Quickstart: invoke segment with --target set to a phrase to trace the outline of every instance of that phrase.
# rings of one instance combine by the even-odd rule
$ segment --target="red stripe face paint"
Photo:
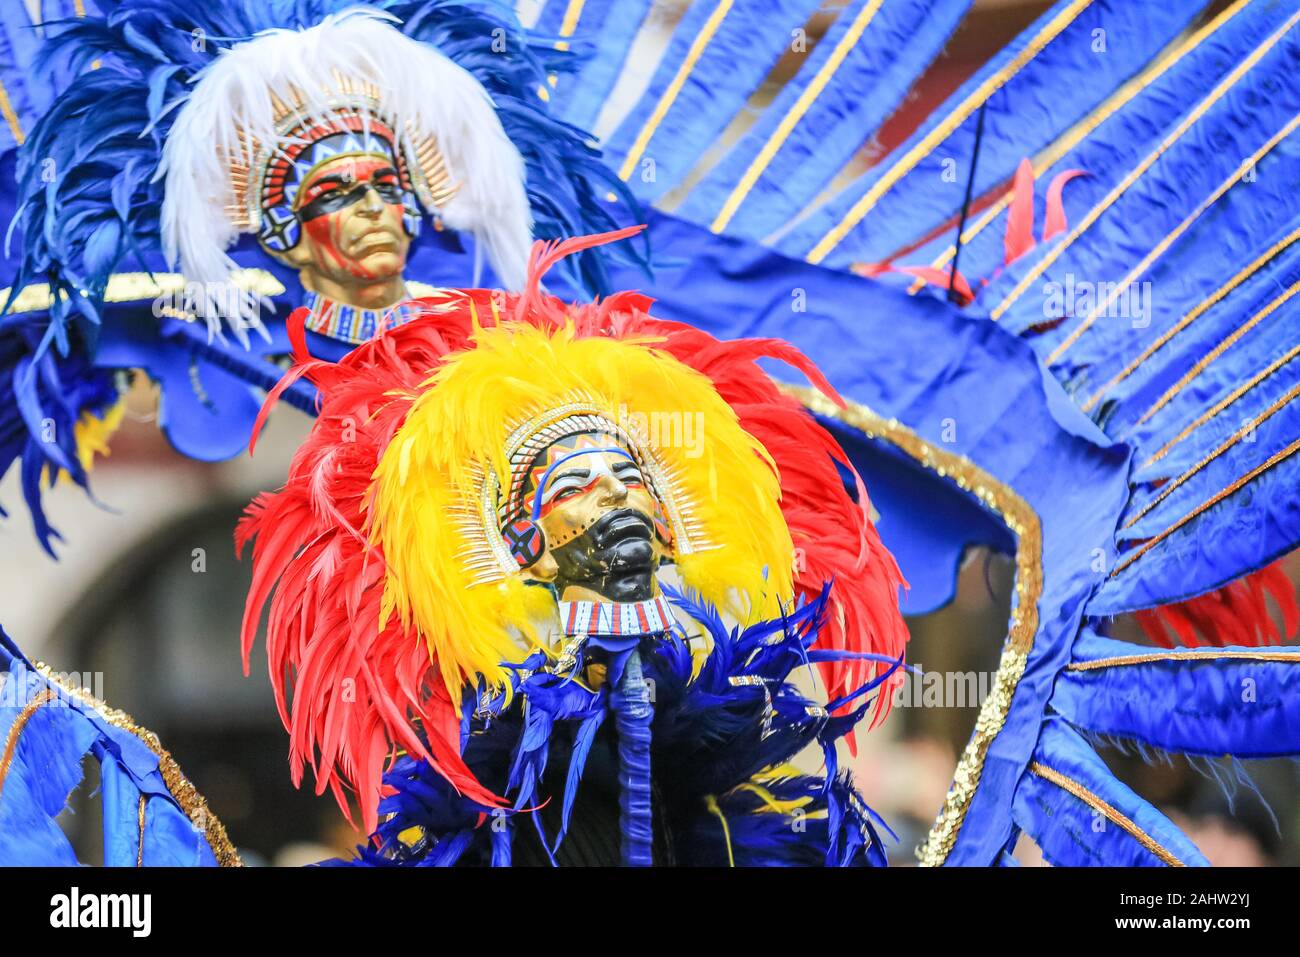
[[[367,302],[367,290],[396,283],[399,287],[411,240],[403,224],[404,211],[397,169],[391,157],[368,154],[364,156],[344,156],[323,164],[313,171],[297,197],[296,210],[302,219],[302,236],[297,246],[281,257],[306,272],[305,285],[330,298],[366,308],[388,304]]]

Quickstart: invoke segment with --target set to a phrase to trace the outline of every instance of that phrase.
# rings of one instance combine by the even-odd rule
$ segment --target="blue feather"
[[[559,847],[567,832],[573,806],[584,768],[597,732],[604,721],[604,711],[599,711],[582,722],[576,735],[567,775],[562,809],[561,826],[554,841],[553,851]]]
[[[883,865],[886,859],[877,827],[894,836],[837,769],[834,744],[862,718],[866,704],[849,714],[829,717],[788,682],[814,644],[825,615],[830,590],[781,617],[745,628],[728,628],[715,609],[695,594],[672,592],[671,601],[716,637],[716,646],[693,681],[690,650],[677,634],[641,644],[643,672],[656,688],[649,744],[664,814],[670,815],[678,863],[762,865]],[[589,692],[574,680],[519,665],[514,706],[486,716],[480,700],[472,731],[465,739],[465,760],[482,781],[513,796],[516,811],[507,813],[506,828],[472,826],[486,810],[465,799],[423,762],[400,758],[384,780],[397,791],[381,803],[380,812],[389,816],[351,863],[364,866],[421,865],[452,862],[509,865],[516,813],[529,813],[552,864],[569,829],[582,776],[606,713],[616,705],[607,689]],[[545,804],[542,776],[553,733],[562,722],[575,725],[556,839],[547,842],[540,814],[527,810]],[[827,755],[824,775],[754,776],[781,765],[815,742]],[[412,849],[396,839],[397,835],[418,825],[429,838]],[[797,828],[788,813],[774,811],[764,796],[799,805]],[[764,687],[731,681],[740,676],[760,678]],[[707,797],[726,819],[728,841]]]

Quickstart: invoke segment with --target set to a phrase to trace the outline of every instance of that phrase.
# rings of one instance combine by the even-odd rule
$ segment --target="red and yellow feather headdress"
[[[346,786],[356,791],[366,829],[374,828],[383,770],[397,749],[427,759],[465,794],[489,806],[501,801],[477,781],[460,756],[461,701],[466,688],[505,687],[506,667],[541,643],[535,627],[553,600],[545,589],[529,588],[500,545],[495,509],[512,476],[507,440],[557,409],[574,409],[621,424],[671,409],[700,415],[705,429],[697,448],[639,441],[676,529],[673,559],[683,583],[742,622],[767,617],[836,581],[823,646],[899,656],[907,635],[897,606],[901,574],[872,527],[864,488],[850,495],[838,469],[852,469],[834,439],[755,364],[760,356],[784,360],[835,401],[839,397],[812,364],[792,347],[775,339],[722,342],[695,328],[650,317],[650,299],[625,292],[592,304],[569,305],[540,291],[542,274],[565,255],[630,234],[631,230],[534,247],[525,292],[455,291],[422,302],[428,314],[363,344],[336,364],[307,356],[300,317],[290,322],[297,363],[266,404],[301,375],[322,392],[319,420],[295,456],[284,488],[256,498],[236,533],[239,548],[254,539],[254,575],[242,629],[245,668],[264,608],[269,600],[268,659],[280,713],[290,733],[294,783],[311,764],[319,793],[330,787],[347,813]],[[855,687],[883,666],[865,658],[822,665],[831,698]]]

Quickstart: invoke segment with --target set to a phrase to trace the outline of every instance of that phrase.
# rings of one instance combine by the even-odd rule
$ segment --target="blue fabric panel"
[[[1202,3],[1159,4],[1133,3],[1122,0],[1095,0],[1078,10],[1073,0],[1060,0],[967,81],[903,144],[780,240],[779,249],[792,255],[806,256],[897,161],[918,145],[991,77],[1009,69],[1046,26],[1074,14],[1068,25],[988,97],[983,139],[975,180],[976,195],[1011,177],[1022,157],[1033,156],[1088,113],[1118,85],[1133,74],[1194,18]],[[977,110],[966,118],[899,181],[823,260],[825,265],[843,268],[854,262],[881,262],[959,213],[964,196],[977,123]],[[1098,30],[1104,33],[1105,52],[1097,52]]]
[[[34,25],[26,1],[0,4],[0,84],[6,95],[20,130],[26,133],[50,104],[69,78],[62,69],[37,69],[37,54],[47,30]],[[37,23],[41,24],[76,16],[76,4],[71,0],[39,0]],[[0,122],[0,152],[18,144],[9,122]],[[87,2],[88,9],[95,10],[93,2]]]
[[[69,866],[78,863],[72,848],[57,822],[70,793],[82,781],[82,759],[96,738],[96,728],[75,710],[54,700],[31,713],[20,735],[0,796],[0,866]],[[19,714],[45,690],[46,684],[36,673],[21,666],[0,672],[0,741],[7,741]],[[4,648],[0,646],[0,664],[8,666],[12,660]]]
[[[971,4],[964,0],[854,0],[845,6],[794,77],[785,85],[755,124],[690,193],[676,214],[706,226],[711,224],[734,189],[811,84],[818,80],[836,49],[861,16],[870,16],[856,41],[774,155],[726,228],[727,232],[760,241],[810,204],[890,115],[942,47]]]
[[[576,75],[559,77],[551,92],[551,102],[558,117],[583,129],[592,129],[623,68],[631,46],[652,5],[650,0],[584,0],[571,42],[572,49],[582,57],[582,64]],[[534,28],[538,33],[558,35],[569,0],[549,0]]]
[[[184,812],[173,801],[154,798],[147,801],[143,864],[152,867],[214,867],[218,863],[204,836],[197,830]]]
[[[160,425],[172,445],[185,456],[202,461],[220,461],[245,452],[263,397],[252,384],[207,358],[196,355],[194,348],[176,334],[181,320],[154,317],[150,302],[107,307],[95,363],[102,368],[142,368],[161,386]],[[239,359],[289,353],[290,349],[283,322],[291,308],[287,305],[266,324],[270,342],[257,336],[250,339],[250,351],[233,341],[214,344],[214,348]],[[266,390],[277,380],[255,383]]]
[[[1255,648],[1155,649],[1102,637],[1086,627],[1075,645],[1074,660],[1080,662],[1158,655],[1153,661],[1063,672],[1051,700],[1051,707],[1077,727],[1093,732],[1130,739],[1166,750],[1213,756],[1234,755],[1243,759],[1300,754],[1300,648]]]
[[[1055,783],[1033,773],[1025,774],[1015,792],[1014,811],[1016,822],[1036,841],[1047,861],[1056,866],[1168,866],[1129,831]],[[1111,775],[1107,767],[1082,737],[1060,718],[1046,720],[1034,760],[1072,780],[1118,812],[1185,866],[1208,866],[1208,861],[1168,818]]]
[[[120,867],[135,867],[139,859],[140,841],[139,803],[142,795],[129,774],[114,756],[106,754],[100,762],[101,776],[100,795],[103,823],[103,861],[105,866]]]
[[[1287,397],[1300,379],[1296,364],[1285,364],[1174,445],[1165,456],[1147,465],[1149,456],[1183,433],[1215,405],[1254,378],[1300,339],[1300,300],[1291,299],[1261,320],[1256,327],[1215,359],[1135,435],[1141,454],[1133,479],[1136,486],[1124,525],[1116,534],[1125,556],[1159,535],[1161,540],[1108,581],[1090,606],[1090,613],[1104,615],[1156,605],[1203,593],[1262,566],[1300,545],[1300,504],[1295,498],[1299,461],[1292,448],[1300,432],[1300,404]],[[1196,362],[1300,280],[1300,250],[1296,250],[1250,284],[1243,287],[1192,324],[1187,333],[1175,339],[1179,349],[1152,372],[1144,386],[1124,401],[1135,410],[1146,410]],[[1263,419],[1221,454],[1218,450],[1236,433]],[[1239,483],[1258,468],[1261,473],[1238,488]]]
[[[56,820],[82,778],[82,759],[90,753],[101,766],[105,863],[111,866],[135,866],[139,843],[139,797],[146,795],[145,864],[153,865],[215,866],[216,860],[202,833],[189,820],[168,790],[154,752],[137,736],[110,723],[102,714],[82,704],[39,675],[7,636],[0,630],[0,732],[5,738],[19,712],[38,694],[52,690],[56,698],[34,711],[25,726],[0,795],[0,866],[69,866],[78,863]]]
[[[1060,314],[1050,303],[1044,285],[1050,281],[1064,283],[1069,274],[1079,280],[1118,282],[1238,171],[1241,164],[1287,127],[1300,109],[1300,92],[1292,81],[1296,59],[1300,54],[1300,25],[1299,21],[1281,39],[1170,146],[998,319],[1019,334]],[[1225,214],[1208,221],[1203,213],[1194,230],[1183,234],[1158,262],[1169,272],[1140,277],[1156,281],[1155,290],[1177,289],[1189,275],[1205,282],[1226,278],[1219,236],[1236,233],[1235,254],[1255,233],[1268,234],[1300,210],[1300,204],[1286,171],[1293,168],[1297,145],[1282,148],[1286,158],[1267,164],[1262,159],[1253,182],[1238,183],[1229,193],[1234,201]],[[981,306],[993,310],[1047,250],[1042,248],[1016,262],[981,294]],[[1076,328],[1083,317],[1071,318],[1034,338],[1035,348],[1045,357]],[[1122,334],[1134,341],[1130,324],[1109,319],[1092,324],[1085,338],[1109,332],[1111,344]],[[1069,360],[1087,364],[1089,355],[1072,356]],[[1214,99],[1203,87],[1202,98]]]
[[[876,524],[883,542],[893,555],[910,587],[900,598],[904,615],[923,615],[946,606],[954,597],[957,576],[965,549],[983,545],[1003,554],[1015,553],[1014,536],[969,495],[927,471],[886,444],[872,440],[831,420],[821,420],[836,437],[868,487],[871,504],[880,517]]]
[[[1253,433],[1244,437],[1222,454],[1239,459],[1237,467],[1224,474],[1239,474],[1259,459],[1260,439],[1277,433],[1274,424],[1290,417],[1289,399],[1300,382],[1300,361],[1292,360],[1280,364],[1278,368],[1171,446],[1153,463],[1143,459],[1134,472],[1135,495],[1129,511],[1134,513],[1157,499],[1170,483],[1195,469],[1205,457],[1230,441],[1247,424],[1261,418]],[[1244,369],[1233,374],[1211,362],[1204,375],[1215,373],[1207,382],[1197,384],[1205,396],[1203,409],[1175,417],[1158,413],[1158,417],[1169,418],[1186,427],[1232,396],[1234,383],[1238,388],[1247,380]],[[1298,342],[1297,311],[1291,310],[1287,322],[1277,324],[1240,346],[1258,359],[1258,366],[1249,370],[1253,377],[1279,360],[1277,342]],[[1134,538],[1157,529],[1155,525],[1143,518],[1130,533]],[[1138,444],[1139,451],[1153,454],[1167,447],[1167,443],[1157,446],[1153,443]],[[1195,479],[1187,484],[1199,484],[1197,503],[1211,490]],[[1175,493],[1166,502],[1183,495]],[[1176,439],[1185,428],[1169,438]]]
[[[1178,461],[1161,460],[1138,474],[1146,478],[1169,477],[1165,485],[1144,485],[1135,493],[1131,507],[1137,522],[1117,533],[1122,544],[1139,543],[1160,534],[1251,469],[1282,453],[1300,434],[1300,404],[1289,400],[1272,415],[1256,425],[1249,440],[1239,441],[1193,472],[1193,467],[1199,464],[1195,442],[1187,441]],[[1279,511],[1272,517],[1282,524],[1280,528],[1264,529],[1265,517],[1261,512],[1260,531],[1267,539],[1239,553],[1219,557],[1218,568],[1226,572],[1243,561],[1253,568],[1262,556],[1289,549],[1290,538],[1277,539],[1274,534],[1291,528],[1285,496],[1272,502],[1260,501],[1258,495],[1250,495],[1249,500],[1232,503],[1228,508],[1276,506]],[[1196,520],[1198,535],[1223,530],[1223,525],[1235,522],[1230,516],[1204,511]],[[1294,387],[1297,377],[1292,367],[1260,391],[1266,395],[1276,395],[1279,402],[1287,398],[1281,386]],[[1241,411],[1232,411],[1232,420],[1219,422],[1216,431],[1230,433],[1242,427]],[[1229,543],[1214,535],[1205,547],[1229,547]],[[1293,477],[1292,465],[1288,460],[1273,467]],[[1266,478],[1266,486],[1279,494],[1285,491]],[[1193,476],[1175,488],[1173,482],[1187,474]],[[1145,558],[1147,571],[1158,565]],[[1152,508],[1144,514],[1139,509]]]
[[[606,152],[612,166],[619,169],[671,86],[714,13],[729,3],[720,25],[707,42],[668,111],[656,129],[627,182],[641,201],[651,203],[677,184],[735,116],[792,43],[792,31],[803,26],[819,5],[817,0],[708,0],[692,5],[678,25],[646,91],[606,143]]]
[[[1063,206],[1069,224],[1076,223],[1143,159],[1184,115],[1189,105],[1197,102],[1243,59],[1243,50],[1253,49],[1279,26],[1279,7],[1253,3],[1242,8],[1136,94],[1131,101],[1102,121],[1090,134],[1053,165],[1039,173],[1035,185],[1035,238],[1041,237],[1044,223],[1046,193],[1053,178],[1064,170],[1079,169],[1087,175],[1072,180],[1064,187]],[[1008,213],[1004,211],[961,247],[960,271],[972,283],[993,277],[1003,268],[1005,235]],[[955,226],[900,260],[905,265],[929,264],[954,243]],[[1163,310],[1174,291],[1164,284],[1158,305]],[[1093,381],[1105,381],[1101,368],[1092,367]],[[911,285],[912,277],[898,276],[890,281]],[[1119,247],[1096,251],[1101,255],[1118,255]],[[1194,275],[1184,277],[1190,287],[1202,278]],[[997,303],[985,292],[981,304]],[[1124,273],[1119,267],[1108,278],[1116,279]],[[1132,346],[1131,336],[1124,344]]]
[[[1296,339],[1293,304],[1286,303],[1259,322],[1206,367],[1145,422],[1140,421],[1181,378],[1300,279],[1300,243],[1294,241],[1211,306],[1210,298],[1236,275],[1300,228],[1299,212],[1279,228],[1255,235],[1249,250],[1238,244],[1215,270],[1199,269],[1194,275],[1184,273],[1181,282],[1152,283],[1153,319],[1151,330],[1128,329],[1130,346],[1099,361],[1089,372],[1090,383],[1079,395],[1090,395],[1137,360],[1157,336],[1166,336],[1194,309],[1199,314],[1117,384],[1106,389],[1094,413],[1108,433],[1127,440],[1149,454],[1158,450],[1206,410],[1277,360]],[[1241,420],[1263,408],[1254,389],[1233,403],[1232,414]],[[1221,249],[1237,243],[1242,233],[1225,232],[1210,240]],[[1193,445],[1199,447],[1199,434]]]

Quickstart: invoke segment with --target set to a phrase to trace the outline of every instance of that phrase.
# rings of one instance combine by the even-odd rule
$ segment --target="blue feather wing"
[[[579,5],[553,0],[544,5],[533,28],[540,39],[553,37],[556,47],[571,47],[578,55],[578,64],[571,76],[554,75],[548,78],[549,96],[559,117],[582,129],[594,129],[604,105],[627,61],[633,42],[653,7],[651,0],[594,0]]]
[[[744,104],[790,45],[793,31],[802,27],[819,5],[813,0],[720,0],[690,5],[674,32],[646,90],[608,139],[606,149],[619,174],[645,202],[655,201],[676,186]]]
[[[937,53],[968,7],[968,0],[856,0],[830,12],[802,0],[726,0],[692,5],[676,24],[647,21],[644,0],[611,0],[583,5],[575,22],[570,4],[549,0],[538,19],[538,29],[552,31],[585,52],[585,61],[573,79],[564,78],[553,89],[558,112],[580,125],[613,124],[604,148],[610,164],[643,202],[670,202],[688,220],[754,238],[762,237],[800,215],[880,127]],[[652,68],[648,84],[632,103],[607,118],[599,110],[620,74]],[[671,33],[657,59],[640,39],[668,28]],[[794,72],[771,98],[773,76]],[[723,133],[734,127],[744,131],[733,145]]]
[[[1300,422],[1297,351],[1300,279],[1300,197],[1291,185],[1299,162],[1300,96],[1290,78],[1300,47],[1300,14],[1280,6],[1236,3],[1182,38],[1051,167],[1082,169],[1089,174],[1069,187],[1070,230],[1012,263],[981,291],[970,313],[989,317],[1025,338],[1074,400],[1108,435],[1135,448],[1131,495],[1115,536],[1116,560],[1088,612],[1100,616],[1148,608],[1200,595],[1264,566],[1300,545],[1300,504],[1296,499]],[[1000,230],[996,221],[962,258],[982,255],[985,270]]]
[[[969,7],[968,0],[855,0],[843,7],[809,53],[799,59],[797,70],[752,125],[687,194],[678,211],[684,218],[754,240],[765,239],[805,211],[898,107],[918,75],[931,63]],[[798,48],[800,33],[787,30],[794,35],[786,46]]]
[[[77,17],[78,5],[74,0],[46,0],[40,4],[41,17],[34,20],[31,14],[31,5],[23,3],[5,4],[0,11],[0,89],[3,93],[6,108],[0,126],[0,153],[18,146],[74,74],[62,64],[45,64],[40,57],[46,37],[59,31],[58,22]],[[84,5],[93,11],[95,6],[92,0]]]
[[[1105,101],[1108,94],[1135,73],[1197,14],[1195,4],[1135,4],[1060,0],[971,77],[902,145],[802,219],[778,241],[781,251],[836,267],[885,261],[952,221],[962,207],[981,107],[985,108],[983,137],[974,182],[975,196],[1011,179],[1020,160],[1037,154]],[[1126,38],[1097,49],[1098,37]]]

